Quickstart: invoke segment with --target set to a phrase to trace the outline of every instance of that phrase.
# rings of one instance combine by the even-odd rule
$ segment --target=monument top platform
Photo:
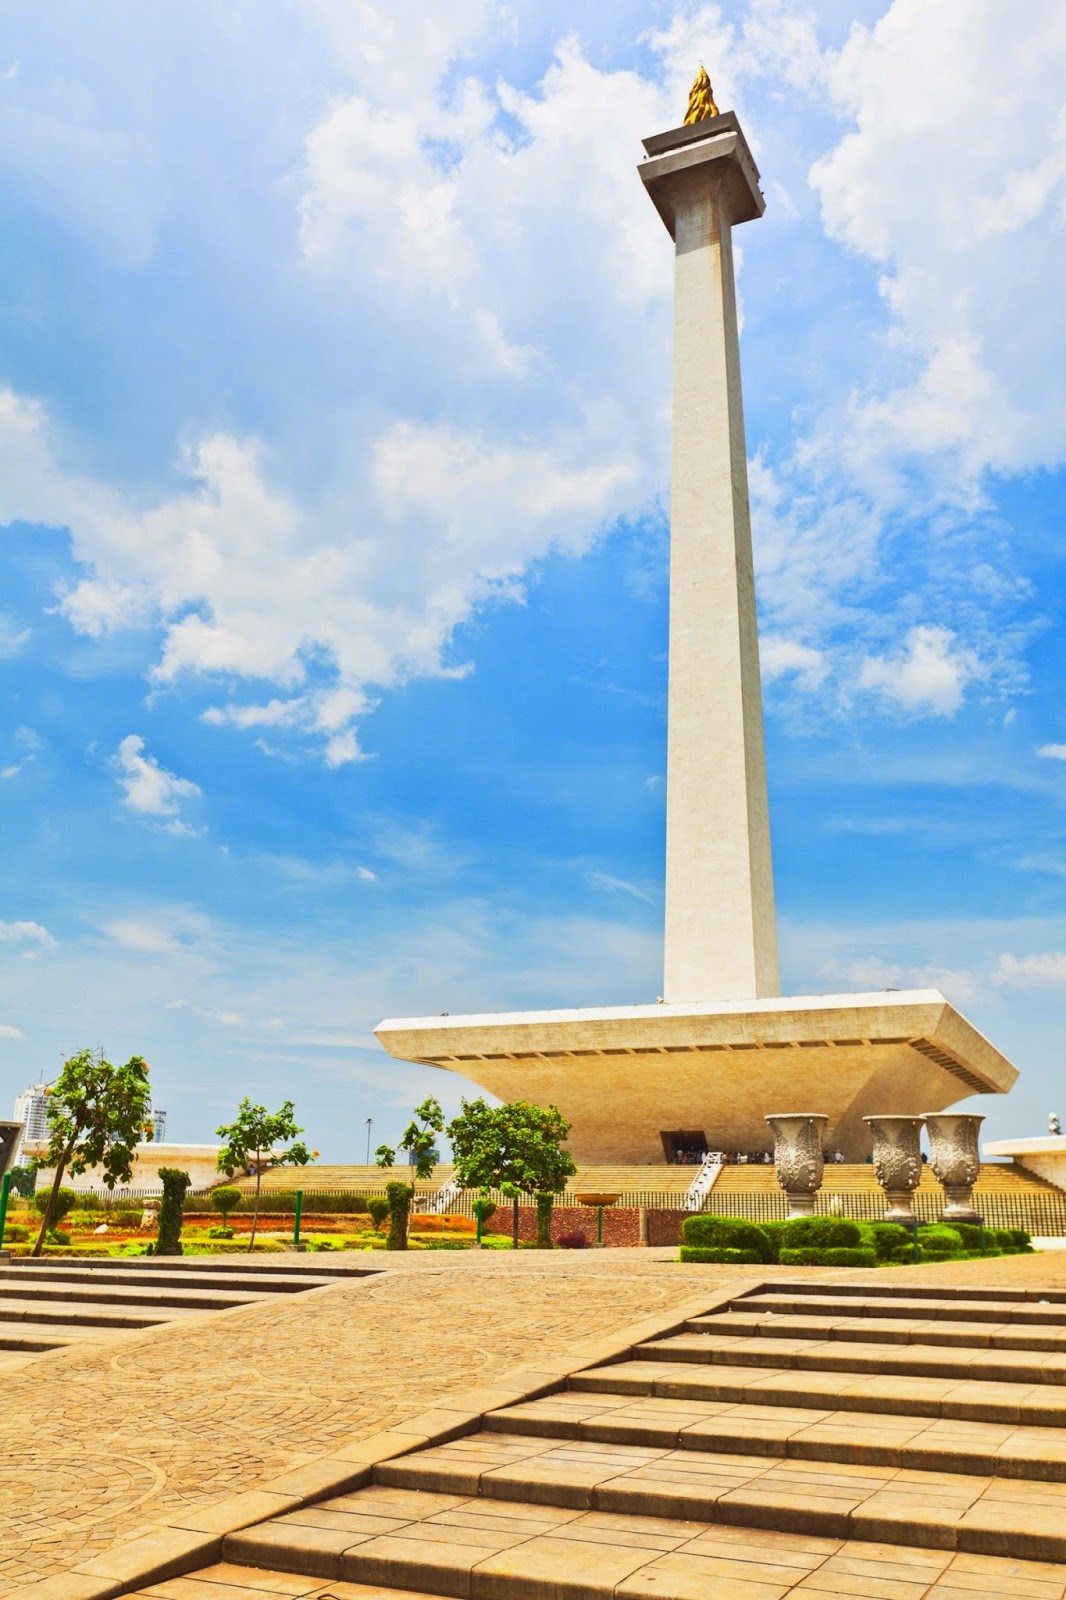
[[[460,1073],[501,1098],[556,1104],[574,1125],[569,1145],[579,1163],[662,1161],[664,1145],[677,1134],[700,1135],[709,1149],[760,1149],[766,1140],[765,1116],[799,1102],[830,1117],[829,1142],[851,1160],[864,1160],[870,1145],[863,1114],[942,1110],[970,1094],[1007,1092],[1018,1076],[1012,1064],[935,989],[928,990],[385,1020],[375,1033],[391,1056]]]
[[[715,117],[653,135],[642,140],[647,157],[637,169],[670,235],[676,237],[676,197],[679,186],[690,186],[693,182],[721,176],[729,196],[729,219],[732,224],[753,220],[762,215],[766,204],[759,185],[759,172],[735,113],[724,112]]]

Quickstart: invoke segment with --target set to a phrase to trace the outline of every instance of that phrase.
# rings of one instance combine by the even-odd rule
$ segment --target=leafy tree
[[[35,1193],[36,1173],[36,1166],[32,1164],[27,1166],[19,1166],[11,1169],[11,1188],[13,1192],[23,1198],[30,1198]]]
[[[133,1056],[124,1066],[116,1067],[101,1052],[85,1049],[69,1057],[51,1090],[47,1106],[48,1146],[38,1165],[56,1168],[51,1193],[32,1254],[40,1256],[47,1231],[53,1226],[54,1205],[67,1171],[76,1176],[93,1167],[101,1167],[107,1188],[130,1181],[136,1144],[153,1139],[148,1065],[141,1056]]]
[[[444,1115],[438,1100],[429,1096],[413,1112],[412,1119],[402,1136],[397,1149],[407,1152],[410,1169],[409,1185],[390,1183],[385,1188],[390,1200],[391,1217],[388,1249],[407,1249],[408,1220],[415,1193],[415,1179],[429,1180],[439,1156],[436,1141],[444,1127]],[[391,1146],[381,1145],[376,1152],[378,1167],[389,1168],[395,1166],[396,1153]]]
[[[380,1231],[381,1226],[390,1213],[391,1209],[390,1204],[386,1196],[370,1196],[367,1203],[367,1209],[376,1231]]]
[[[165,1167],[157,1170],[163,1184],[163,1198],[159,1214],[158,1234],[154,1252],[156,1256],[181,1256],[183,1252],[180,1235],[182,1230],[184,1200],[191,1183],[190,1175],[183,1170]]]
[[[218,1127],[215,1133],[225,1142],[217,1158],[217,1168],[231,1178],[237,1169],[247,1170],[250,1164],[254,1167],[255,1185],[253,1220],[248,1249],[250,1253],[254,1247],[260,1204],[262,1174],[264,1170],[282,1166],[305,1166],[318,1155],[297,1139],[304,1130],[295,1124],[293,1102],[285,1101],[278,1112],[270,1113],[265,1106],[253,1104],[247,1097],[239,1103],[235,1123]]]
[[[210,1203],[220,1214],[225,1224],[228,1220],[230,1213],[237,1208],[242,1198],[242,1191],[234,1186],[222,1185],[215,1188],[210,1195]]]
[[[446,1130],[452,1143],[455,1179],[462,1187],[482,1190],[497,1188],[513,1199],[512,1236],[515,1249],[518,1245],[519,1199],[522,1194],[559,1193],[577,1169],[569,1152],[561,1147],[571,1125],[556,1107],[541,1108],[523,1100],[492,1108],[482,1099],[470,1102],[462,1100],[460,1113]]]

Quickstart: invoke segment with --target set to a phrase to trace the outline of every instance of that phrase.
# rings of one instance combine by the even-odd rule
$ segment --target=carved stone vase
[[[789,1206],[788,1219],[812,1215],[814,1208],[814,1198],[821,1185],[824,1170],[823,1141],[828,1119],[824,1114],[775,1114],[764,1118],[771,1128],[775,1141],[775,1165],[777,1181],[786,1193]]]
[[[945,1220],[976,1222],[980,1220],[973,1203],[972,1189],[981,1168],[978,1142],[980,1126],[985,1119],[982,1115],[939,1113],[926,1115],[925,1120],[930,1146],[930,1163],[945,1193],[946,1201],[944,1212]]]
[[[884,1190],[888,1204],[884,1219],[910,1225],[916,1221],[912,1200],[913,1193],[920,1183],[922,1170],[920,1136],[923,1118],[915,1116],[866,1116],[862,1118],[870,1127],[873,1138],[873,1163],[878,1182]]]

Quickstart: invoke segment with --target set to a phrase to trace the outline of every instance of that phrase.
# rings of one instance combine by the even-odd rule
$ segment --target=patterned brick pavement
[[[668,1259],[672,1251],[416,1255],[395,1258],[396,1271],[296,1297],[149,1331],[133,1339],[64,1350],[4,1374],[0,1437],[0,1595],[13,1595],[36,1578],[62,1572],[164,1515],[255,1486],[345,1441],[384,1429],[445,1396],[484,1382],[493,1374],[536,1357],[561,1355],[582,1339],[605,1335],[735,1278],[767,1277],[775,1269],[685,1267]],[[899,1269],[892,1281],[1010,1283],[1066,1287],[1066,1252],[941,1268]]]

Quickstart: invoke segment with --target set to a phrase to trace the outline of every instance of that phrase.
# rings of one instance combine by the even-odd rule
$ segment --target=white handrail
[[[461,1186],[453,1179],[449,1179],[440,1189],[430,1202],[427,1209],[428,1214],[441,1214],[447,1211],[449,1207],[456,1199],[461,1192]]]
[[[724,1152],[714,1151],[707,1154],[682,1201],[682,1209],[690,1211],[700,1211],[707,1196],[717,1180],[725,1161]]]

